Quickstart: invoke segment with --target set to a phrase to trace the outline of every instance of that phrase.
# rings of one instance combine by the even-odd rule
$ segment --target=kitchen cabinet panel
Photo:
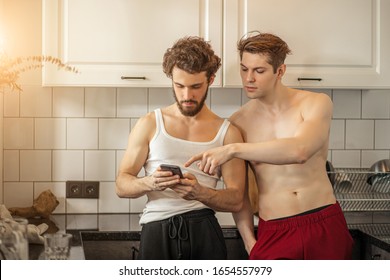
[[[331,0],[327,1],[299,0],[294,1],[284,0],[275,1],[259,0],[224,0],[225,13],[224,20],[224,86],[241,86],[241,81],[239,75],[239,57],[236,47],[236,43],[245,33],[256,30],[263,32],[269,32],[279,36],[287,42],[293,54],[286,58],[287,72],[283,79],[286,85],[296,87],[325,88],[390,88],[390,20],[388,16],[390,12],[390,1],[372,0]]]
[[[59,86],[63,85],[80,86],[98,86],[155,87],[170,86],[171,82],[162,71],[161,65],[164,52],[179,38],[185,36],[200,36],[211,42],[216,53],[222,56],[222,1],[190,0],[185,1],[175,0],[156,1],[150,0],[43,0],[43,53],[61,58],[65,62],[76,67],[81,73],[77,74],[69,72],[57,71],[57,67],[47,63],[43,69],[43,86]],[[219,73],[214,85],[221,85],[221,75]]]

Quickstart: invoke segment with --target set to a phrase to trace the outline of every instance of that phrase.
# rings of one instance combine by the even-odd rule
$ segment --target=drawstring
[[[178,259],[182,259],[181,243],[181,239],[182,240],[184,241],[188,239],[188,235],[186,223],[182,216],[178,215],[170,218],[169,219],[169,237],[172,239],[177,239],[178,249]],[[176,222],[177,220],[178,226],[176,226]]]

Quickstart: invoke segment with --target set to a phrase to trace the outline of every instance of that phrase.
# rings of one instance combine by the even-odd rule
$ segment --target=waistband
[[[343,215],[342,209],[337,201],[336,203],[329,206],[319,211],[310,214],[294,216],[280,219],[265,221],[259,217],[259,222],[258,227],[262,229],[266,229],[275,230],[281,229],[292,228],[302,226],[319,222],[333,216],[339,215]]]

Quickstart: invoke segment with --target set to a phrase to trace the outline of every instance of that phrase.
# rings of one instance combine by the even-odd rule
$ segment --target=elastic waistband
[[[194,218],[203,217],[211,215],[215,215],[215,211],[209,208],[204,208],[206,209],[194,210],[190,211],[172,216],[169,218],[157,221],[154,221],[144,224],[144,226],[149,224],[158,223],[167,223],[173,218],[177,217],[181,217],[185,219],[189,219]]]
[[[337,215],[343,214],[342,210],[338,202],[335,203],[317,212],[312,213],[304,215],[301,215],[280,219],[265,221],[259,217],[259,222],[258,227],[264,229],[270,229],[274,230],[281,229],[292,228],[306,225],[318,222],[330,217]]]

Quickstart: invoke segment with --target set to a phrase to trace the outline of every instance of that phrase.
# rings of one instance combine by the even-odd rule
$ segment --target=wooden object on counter
[[[33,206],[29,207],[15,207],[9,208],[10,213],[14,216],[19,216],[27,218],[32,218],[38,216],[45,218],[49,218],[50,215],[55,209],[58,206],[59,202],[53,193],[49,190],[44,190],[35,200],[34,198]]]

